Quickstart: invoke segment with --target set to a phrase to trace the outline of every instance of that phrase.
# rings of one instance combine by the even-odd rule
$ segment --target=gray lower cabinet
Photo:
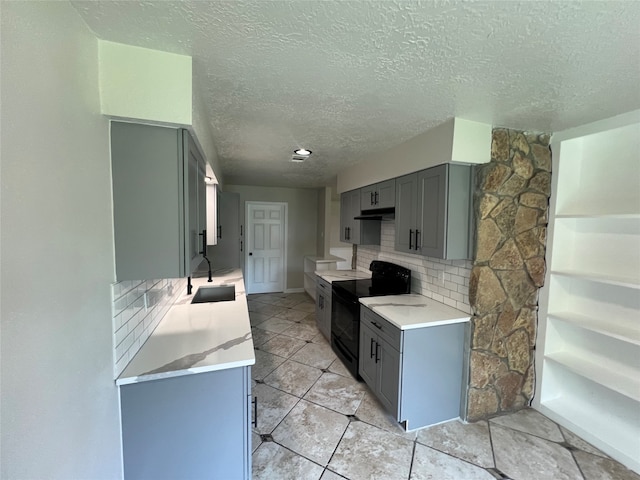
[[[401,330],[366,307],[361,306],[361,313],[359,373],[384,407],[400,423],[404,423],[406,430],[413,430],[459,417],[463,378],[464,339],[466,324],[461,323]]]
[[[206,229],[206,206],[205,161],[188,130],[121,122],[111,122],[111,155],[116,275],[118,281],[186,277],[202,262],[203,239],[202,231]]]
[[[368,221],[356,220],[353,218],[361,214],[361,191],[359,189],[341,193],[340,218],[340,242],[362,245],[380,245],[380,232],[381,230],[379,221]]]
[[[326,339],[330,341],[331,333],[331,307],[332,297],[331,284],[317,276],[316,305],[316,319],[317,327],[326,338]]]
[[[470,226],[472,202],[471,189],[472,167],[467,165],[443,164],[396,179],[396,227],[395,250],[397,251],[444,259],[470,259],[471,239]]]
[[[163,479],[169,480],[182,479],[251,479],[251,392],[250,367],[239,367],[230,369],[155,380],[120,386],[124,473],[125,480],[142,479],[150,480]]]
[[[374,329],[370,327],[370,322],[361,322],[360,338],[359,367],[359,373],[372,390],[384,407],[397,418],[399,414],[398,408],[400,376],[400,368],[401,356],[400,352]]]

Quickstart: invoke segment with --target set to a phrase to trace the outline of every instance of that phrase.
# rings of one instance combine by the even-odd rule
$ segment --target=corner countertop
[[[362,279],[366,279],[371,278],[371,271],[355,270],[316,270],[314,273],[321,278],[326,281],[330,283],[337,281],[347,280]]]
[[[360,303],[390,322],[401,330],[405,330],[467,322],[471,319],[469,314],[421,295],[414,294],[396,295],[360,298]]]
[[[192,278],[193,294],[187,296],[186,291],[179,297],[135,356],[116,381],[116,385],[124,385],[146,381],[251,365],[255,364],[255,358],[244,283],[240,269],[229,269],[214,272],[212,283],[208,283],[206,278]],[[199,286],[223,285],[235,284],[236,301],[193,304],[190,303]]]

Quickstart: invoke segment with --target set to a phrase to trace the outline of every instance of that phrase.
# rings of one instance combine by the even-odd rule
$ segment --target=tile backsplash
[[[357,255],[357,267],[368,269],[372,260],[383,260],[400,265],[411,270],[412,280],[411,291],[417,293],[453,307],[470,314],[472,313],[469,301],[469,281],[472,265],[472,260],[444,260],[396,252],[394,248],[395,238],[395,223],[391,221],[382,221],[381,226],[381,246],[358,246]]]
[[[114,378],[117,378],[147,339],[176,300],[186,287],[186,278],[179,279],[166,279],[139,281],[125,281],[112,284],[112,312],[114,356]]]

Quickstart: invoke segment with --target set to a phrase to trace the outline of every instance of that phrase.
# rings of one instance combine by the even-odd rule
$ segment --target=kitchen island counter
[[[116,381],[117,385],[124,385],[153,380],[253,365],[255,360],[245,289],[242,273],[239,269],[228,269],[214,272],[213,282],[209,283],[206,277],[192,278],[193,292],[190,296],[185,291],[170,309],[154,331]],[[219,302],[190,304],[199,287],[226,285],[235,285],[235,300]]]

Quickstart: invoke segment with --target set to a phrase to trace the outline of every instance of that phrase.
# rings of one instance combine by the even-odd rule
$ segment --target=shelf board
[[[640,346],[640,325],[635,326],[625,325],[620,322],[614,322],[608,321],[602,318],[596,318],[571,312],[558,312],[556,313],[549,313],[548,317],[554,320],[557,320],[603,335],[625,342]]]
[[[550,275],[554,275],[577,278],[610,285],[618,286],[635,289],[640,289],[640,277],[618,276],[572,270],[552,270]]]
[[[640,219],[640,213],[557,213],[554,218],[559,219],[563,218],[572,219],[612,219],[629,220]]]
[[[640,444],[637,434],[637,427],[615,416],[616,411],[604,411],[596,405],[590,404],[582,397],[570,395],[564,395],[559,397],[541,402],[540,409],[541,413],[577,434],[602,451],[629,467],[637,471],[640,469],[640,461],[637,455]]]
[[[555,352],[546,354],[545,358],[570,370],[576,374],[581,376],[635,401],[640,401],[640,374],[633,375],[625,373],[621,368],[616,369],[605,366],[603,363],[596,363],[589,359],[567,352]],[[624,370],[630,370],[628,367]]]

